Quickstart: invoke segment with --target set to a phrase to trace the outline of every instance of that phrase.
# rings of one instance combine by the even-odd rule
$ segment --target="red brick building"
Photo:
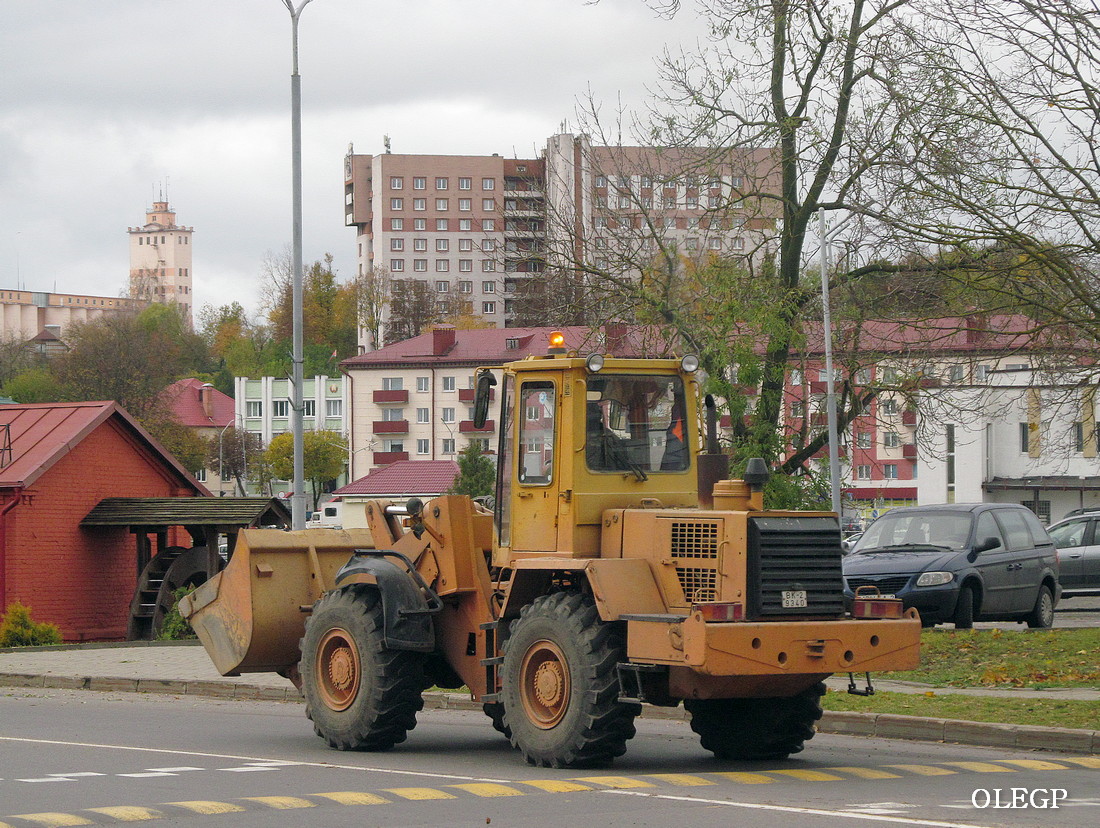
[[[129,607],[138,576],[135,540],[126,527],[81,527],[81,520],[105,497],[192,497],[210,494],[128,414],[112,401],[0,406],[0,609],[18,601],[32,608],[34,620],[58,624],[66,641],[126,639]]]

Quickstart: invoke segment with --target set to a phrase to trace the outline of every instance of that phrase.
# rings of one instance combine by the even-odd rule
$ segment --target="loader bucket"
[[[190,622],[221,675],[234,676],[249,672],[285,672],[297,665],[300,657],[299,646],[308,612],[325,591],[333,589],[335,573],[350,558],[355,548],[373,548],[372,536],[368,529],[335,530],[311,529],[289,532],[273,529],[242,529],[226,568],[179,601],[180,614]]]

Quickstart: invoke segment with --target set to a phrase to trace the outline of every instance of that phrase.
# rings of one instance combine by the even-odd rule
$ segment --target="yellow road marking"
[[[301,798],[289,796],[260,796],[258,797],[244,797],[245,800],[259,803],[275,809],[284,810],[309,808],[316,807],[316,803]]]
[[[704,786],[718,784],[713,781],[698,776],[687,774],[671,774],[647,774],[647,777],[660,780],[676,786]]]
[[[1064,761],[1073,763],[1092,768],[1100,768],[1100,758],[1092,757],[1060,757],[1060,761]]]
[[[910,772],[918,775],[929,776],[951,775],[957,773],[957,771],[930,765],[906,764],[893,764],[885,766]]]
[[[737,782],[745,784],[756,784],[775,783],[775,779],[762,774],[746,772],[717,772],[715,775]]]
[[[343,805],[358,805],[389,804],[390,801],[378,795],[362,792],[330,792],[326,793],[319,793],[313,795],[326,798]]]
[[[1011,764],[1019,766],[1026,769],[1037,770],[1062,770],[1067,769],[1066,765],[1041,760],[1021,759],[1007,759],[1003,760],[997,760],[1007,764]]]
[[[783,775],[806,781],[837,781],[842,779],[842,777],[814,770],[791,769],[789,770],[777,770],[767,772],[774,773]]]
[[[413,787],[409,788],[385,789],[385,792],[391,793],[409,800],[426,800],[449,799],[456,798],[453,794],[440,790],[429,788],[420,788]]]
[[[110,807],[89,808],[85,810],[111,817],[122,822],[135,822],[163,818],[165,814],[154,809],[134,806],[118,806]]]
[[[71,814],[52,812],[12,815],[12,817],[36,823],[47,828],[63,828],[67,826],[74,826],[93,825],[94,823],[87,819]]]
[[[589,791],[594,790],[589,786],[583,785],[575,782],[564,780],[523,780],[521,784],[528,785],[549,792],[561,793],[581,791]]]
[[[849,773],[859,778],[868,779],[876,779],[901,778],[900,775],[873,768],[844,766],[825,768],[829,770]]]
[[[622,789],[655,787],[653,784],[640,779],[622,776],[595,776],[593,777],[581,777],[575,778],[581,782],[588,782],[611,788]]]
[[[1014,769],[1008,768],[990,763],[977,761],[962,761],[958,762],[946,762],[945,764],[960,768],[977,772],[999,773],[1000,772],[1014,772]]]
[[[461,789],[477,796],[486,797],[498,797],[519,796],[524,795],[524,792],[515,788],[495,783],[465,783],[446,786],[446,787]]]
[[[231,803],[212,801],[184,801],[180,802],[164,803],[170,805],[187,809],[203,815],[213,815],[245,811],[244,807]]]

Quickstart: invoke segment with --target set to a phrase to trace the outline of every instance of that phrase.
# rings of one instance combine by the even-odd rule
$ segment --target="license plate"
[[[782,600],[782,606],[785,608],[805,608],[808,606],[807,601],[807,592],[804,590],[785,590],[781,592]]]

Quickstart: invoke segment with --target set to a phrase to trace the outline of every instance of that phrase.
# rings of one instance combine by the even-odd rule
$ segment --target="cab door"
[[[552,552],[558,549],[557,503],[560,486],[561,459],[556,451],[560,428],[560,376],[541,374],[536,378],[520,380],[516,389],[514,463],[511,470],[512,480],[511,548],[516,552]]]

